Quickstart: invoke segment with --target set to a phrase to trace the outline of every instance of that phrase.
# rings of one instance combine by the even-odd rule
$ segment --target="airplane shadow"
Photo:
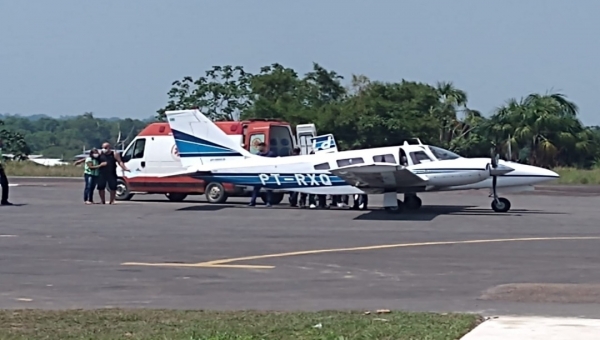
[[[538,214],[543,215],[564,215],[565,213],[537,210],[517,209],[512,209],[508,212],[504,213],[495,213],[492,209],[476,208],[478,206],[460,205],[424,205],[417,211],[404,211],[393,213],[380,209],[372,209],[364,214],[358,216],[353,220],[380,221],[430,221],[441,215],[470,216],[515,216],[534,215]]]

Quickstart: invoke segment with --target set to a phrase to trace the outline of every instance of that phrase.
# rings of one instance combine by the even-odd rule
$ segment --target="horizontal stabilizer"
[[[167,178],[174,177],[195,175],[196,176],[211,176],[213,172],[209,171],[203,170],[196,166],[191,166],[184,170],[179,171],[166,174],[160,175],[157,177],[163,178]]]

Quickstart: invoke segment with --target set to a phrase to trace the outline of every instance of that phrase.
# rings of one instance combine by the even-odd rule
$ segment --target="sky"
[[[305,74],[315,62],[344,76],[348,83],[352,74],[363,74],[374,80],[394,82],[404,79],[434,84],[438,81],[450,81],[467,92],[470,107],[488,115],[510,98],[521,98],[531,93],[561,92],[580,106],[580,119],[587,125],[600,125],[600,66],[600,46],[597,35],[600,30],[600,1],[516,0],[489,1],[475,0],[413,0],[391,1],[325,0],[280,1],[274,0],[187,0],[167,1],[145,0],[111,0],[93,1],[71,0],[0,0],[0,113],[29,115],[46,114],[55,117],[93,112],[96,117],[149,118],[168,102],[167,93],[173,81],[190,75],[196,78],[215,65],[240,65],[250,72],[258,72],[259,68],[276,62]]]

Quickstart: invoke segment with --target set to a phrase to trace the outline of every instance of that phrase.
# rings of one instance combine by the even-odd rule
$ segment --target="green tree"
[[[505,158],[542,166],[585,166],[600,165],[600,129],[591,127],[585,127],[578,118],[578,106],[564,95],[556,93],[531,94],[519,100],[510,99],[488,118],[469,106],[467,93],[450,82],[438,82],[434,85],[404,80],[386,83],[372,80],[363,75],[352,75],[348,85],[341,84],[345,79],[334,71],[326,69],[317,63],[313,63],[312,70],[301,76],[293,69],[276,63],[260,68],[256,75],[245,72],[241,66],[214,67],[196,80],[189,77],[173,83],[167,106],[159,111],[159,118],[164,119],[164,111],[168,109],[187,109],[197,107],[214,120],[231,120],[239,115],[242,119],[253,118],[278,118],[295,125],[303,123],[315,123],[319,133],[334,133],[341,149],[366,148],[401,144],[406,139],[417,137],[426,143],[447,147],[467,157],[488,157],[492,147]],[[49,121],[45,123],[44,131],[54,131],[60,127]],[[57,140],[51,133],[38,136],[51,143]],[[28,129],[25,123],[18,128]]]
[[[103,142],[108,141],[117,148],[126,147],[128,142],[148,124],[144,121],[131,119],[113,120],[95,118],[91,112],[79,116],[57,119],[46,117],[35,120],[26,117],[14,116],[3,117],[6,130],[23,139],[28,151],[21,153],[28,154],[42,154],[47,157],[59,157],[67,159],[80,153],[85,149],[93,147],[100,147]],[[119,136],[122,143],[118,146]]]
[[[30,150],[25,140],[21,134],[17,132],[11,131],[5,128],[5,124],[3,120],[0,120],[0,138],[3,142],[2,150],[4,154],[10,153],[13,154],[15,159],[20,160],[25,159],[30,154]]]
[[[225,120],[235,120],[245,110],[252,104],[249,100],[250,88],[249,88],[252,75],[244,70],[242,66],[235,66],[228,65],[224,66],[213,66],[213,68],[205,72],[205,76],[201,76],[195,80],[189,76],[183,78],[172,83],[172,87],[168,94],[169,99],[167,105],[163,108],[157,111],[157,120],[165,121],[165,111],[170,110],[179,110],[197,108],[210,118],[216,121]]]
[[[583,153],[592,151],[588,133],[577,117],[577,106],[572,102],[568,101],[563,94],[532,94],[518,101],[514,99],[509,100],[506,105],[500,107],[490,120],[490,132],[501,151],[507,151],[509,143],[516,158],[521,158],[534,165],[547,166],[565,165],[578,159],[581,160]],[[573,152],[577,153],[574,157]]]

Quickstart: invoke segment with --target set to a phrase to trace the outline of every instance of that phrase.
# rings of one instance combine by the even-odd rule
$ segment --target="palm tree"
[[[490,121],[490,131],[501,150],[506,151],[510,143],[512,151],[527,149],[529,163],[540,166],[548,166],[557,164],[557,157],[564,149],[575,145],[578,140],[578,135],[582,130],[582,124],[576,117],[578,109],[576,105],[568,100],[561,94],[532,94],[519,101],[513,99],[509,100],[506,105],[500,107]]]
[[[457,116],[457,112],[459,112],[461,107],[464,108],[465,112],[468,111],[466,106],[468,101],[466,92],[455,87],[452,82],[437,82],[435,89],[438,95],[440,103],[438,106],[430,109],[430,113],[436,117],[440,123],[440,130],[439,139],[441,144],[447,144],[451,142],[454,137],[454,131],[462,125]]]

